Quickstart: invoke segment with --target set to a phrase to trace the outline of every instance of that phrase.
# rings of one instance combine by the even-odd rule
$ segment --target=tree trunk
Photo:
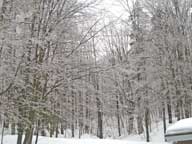
[[[167,98],[167,107],[168,115],[169,123],[172,123],[172,114],[171,101],[169,95]]]
[[[86,109],[85,115],[86,119],[85,128],[85,133],[87,133],[88,135],[89,131],[89,122],[88,124],[89,120],[89,108],[88,110],[89,102],[89,97],[87,93],[86,94],[86,105],[85,109]]]
[[[39,124],[40,130],[41,137],[42,136],[46,136],[45,127],[45,121],[42,119]]]
[[[3,144],[3,140],[4,134],[5,123],[4,118],[2,122],[2,126],[1,139],[1,144]],[[4,116],[3,115],[3,117],[4,117]]]
[[[57,121],[56,128],[56,138],[58,138],[59,132],[59,130],[58,125],[59,125]]]
[[[138,134],[142,134],[144,130],[143,125],[142,119],[141,116],[138,116],[137,119],[137,124],[138,130]]]
[[[75,129],[74,124],[73,122],[71,126],[72,138],[76,137],[75,136]]]
[[[40,123],[40,120],[38,120],[36,130],[36,137],[35,144],[39,143],[38,142],[39,134]]]
[[[84,109],[83,105],[84,101],[83,103],[83,98],[81,93],[79,90],[79,102],[81,105],[79,107],[79,139],[83,133],[84,121]]]
[[[29,113],[29,119],[30,123],[27,128],[25,134],[25,138],[23,144],[32,144],[33,130],[34,130],[33,126],[34,118],[35,114],[33,110],[32,109]]]
[[[16,132],[15,127],[15,123],[13,121],[11,124],[11,135],[15,135],[16,134],[15,130]]]
[[[38,143],[39,133],[37,130],[36,137],[35,144],[37,144]]]
[[[121,135],[121,131],[120,118],[119,105],[119,100],[118,96],[116,96],[117,100],[116,102],[117,114],[117,119],[118,129],[118,133],[120,137]]]
[[[31,126],[26,130],[25,137],[23,144],[32,144],[33,130],[33,128]]]
[[[22,144],[23,133],[23,129],[22,124],[18,123],[17,127],[18,135],[17,140],[17,144]]]
[[[50,137],[53,137],[54,131],[54,125],[52,121],[50,124]]]
[[[184,119],[185,118],[184,111],[184,107],[182,99],[180,102],[180,108],[181,118]]]
[[[101,103],[99,99],[100,98],[97,98],[97,102],[98,116],[98,134],[97,134],[100,139],[104,138],[103,137],[103,120],[101,107]]]
[[[71,102],[72,106],[71,104],[72,110],[72,117],[71,120],[72,118],[71,124],[71,128],[72,138],[76,137],[75,136],[75,99],[74,92],[72,89],[71,93],[72,97],[72,104]],[[72,88],[73,90],[73,85]]]
[[[185,118],[189,118],[190,116],[190,98],[189,100],[188,95],[187,97],[186,95],[184,108],[185,112]]]
[[[133,128],[134,123],[133,125],[134,121],[134,118],[132,114],[131,114],[129,119],[128,122],[129,126],[128,124],[128,133],[131,134],[133,133],[133,130],[134,126]]]
[[[118,127],[118,132],[120,138],[121,135],[121,131],[120,118],[119,113],[117,117]]]
[[[61,125],[61,129],[60,130],[62,135],[64,135],[64,127],[62,123]]]
[[[163,112],[163,122],[164,134],[166,133],[166,115],[164,101],[162,105],[163,109],[162,108]]]
[[[176,114],[177,120],[178,122],[181,118],[180,107],[180,101],[178,99],[176,107]]]
[[[149,130],[149,110],[150,109],[146,108],[145,113],[145,121],[146,135],[146,141],[149,142],[150,141]]]
[[[22,132],[18,132],[17,143],[18,144],[22,144],[23,132],[21,133]]]

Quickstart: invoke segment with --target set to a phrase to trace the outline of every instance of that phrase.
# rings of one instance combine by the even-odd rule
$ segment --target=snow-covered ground
[[[99,139],[73,139],[57,138],[52,138],[44,137],[40,137],[38,143],[39,144],[148,144],[145,142],[137,141],[133,141],[126,139],[128,140],[122,140],[106,139],[103,140]],[[9,135],[4,137],[4,144],[16,144],[17,137],[15,136],[11,136]],[[151,143],[147,143],[150,144],[167,144],[163,142],[149,142]]]
[[[59,138],[39,137],[38,144],[169,144],[164,142],[164,139],[163,126],[162,122],[158,122],[160,123],[154,123],[152,126],[152,131],[150,134],[150,143],[145,142],[145,134],[139,135],[137,135],[123,136],[117,139],[108,138],[106,139],[101,140],[94,136],[87,135],[87,134],[82,136],[81,139],[76,138],[72,139],[68,138],[61,138],[65,136],[60,136],[60,138]],[[4,138],[4,143],[2,144],[16,144],[17,138],[17,136],[5,135]],[[35,143],[35,136],[33,139],[33,144]]]
[[[82,138],[80,139],[74,138],[76,139],[64,138],[55,138],[43,137],[39,137],[38,144],[169,144],[164,142],[164,137],[162,129],[157,126],[157,127],[151,134],[151,141],[150,143],[146,143],[145,140],[145,136],[143,135],[133,135],[126,137],[122,137],[117,140],[118,139],[104,139],[102,140],[92,136],[86,135],[82,136]],[[6,135],[5,137],[4,135],[4,144],[16,144],[17,136]],[[35,138],[32,140],[34,140],[33,143],[34,144]]]
[[[169,134],[182,133],[191,132],[192,130],[192,118],[186,118],[188,119],[184,119],[177,122],[173,124],[167,129],[166,133]]]

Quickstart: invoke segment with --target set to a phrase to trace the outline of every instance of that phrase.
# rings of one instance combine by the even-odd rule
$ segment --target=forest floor
[[[139,141],[125,140],[126,139],[122,140],[106,139],[100,140],[102,139],[74,139],[58,138],[41,137],[40,136],[38,143],[39,144],[148,144],[145,142]],[[4,137],[4,143],[2,144],[16,144],[17,136],[12,136],[8,135]],[[164,142],[149,142],[151,143],[147,143],[150,144],[167,144]]]
[[[82,139],[74,138],[75,139],[69,138],[62,138],[62,136],[61,136],[58,138],[42,137],[40,136],[38,140],[38,144],[169,144],[164,142],[164,140],[163,125],[161,121],[160,123],[154,123],[151,129],[152,129],[152,132],[150,134],[150,142],[149,143],[145,142],[145,134],[139,135],[135,135],[123,136],[117,139],[108,138],[104,139],[99,139],[93,136],[88,135],[84,135],[80,138]],[[4,137],[3,144],[16,144],[17,138],[17,136],[15,135],[5,135]],[[33,144],[35,144],[35,136],[33,139]]]

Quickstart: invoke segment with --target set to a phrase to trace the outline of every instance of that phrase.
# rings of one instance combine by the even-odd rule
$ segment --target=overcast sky
[[[119,0],[103,0],[101,6],[101,8],[103,8],[110,12],[112,14],[118,17],[122,15],[124,11],[123,12],[123,8],[118,1]]]

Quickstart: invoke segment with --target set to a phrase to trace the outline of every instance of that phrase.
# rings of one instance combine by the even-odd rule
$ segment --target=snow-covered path
[[[98,139],[96,136],[84,134],[81,138],[81,139],[76,138],[72,139],[70,138],[61,138],[64,136],[60,135],[62,136],[59,135],[60,138],[56,138],[44,137],[40,136],[38,142],[38,144],[170,144],[164,142],[164,135],[162,127],[163,127],[163,123],[161,122],[159,123],[153,124],[153,132],[150,133],[150,138],[152,142],[147,143],[146,141],[145,143],[145,138],[144,134],[140,135],[135,135],[123,136],[117,139]],[[17,138],[17,136],[9,135],[5,135],[4,138],[4,143],[2,144],[16,144]],[[33,144],[35,144],[35,135],[33,138]]]
[[[73,139],[57,138],[41,137],[39,137],[39,139],[38,144],[166,144],[168,143],[159,142],[161,143],[152,142],[148,143],[144,142],[131,141],[127,140],[120,140],[106,139],[100,140],[102,139]],[[15,136],[11,136],[9,135],[4,137],[4,144],[16,144],[17,137]],[[32,143],[34,144],[34,142]]]

